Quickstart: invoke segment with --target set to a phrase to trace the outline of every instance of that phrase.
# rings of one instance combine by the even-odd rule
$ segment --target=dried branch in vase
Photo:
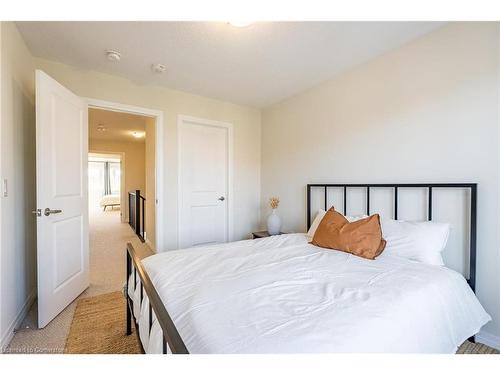
[[[271,197],[269,200],[269,204],[272,209],[277,209],[279,205],[280,201],[278,197]]]

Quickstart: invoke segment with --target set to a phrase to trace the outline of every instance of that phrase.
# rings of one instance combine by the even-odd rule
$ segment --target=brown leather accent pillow
[[[382,253],[385,248],[386,244],[386,240],[382,238],[378,249],[377,250],[376,255],[375,253],[375,258],[376,258]]]
[[[334,249],[350,253],[368,259],[374,259],[381,254],[385,247],[386,242],[382,238],[379,214],[375,214],[363,219],[354,222],[350,222],[341,214],[335,211],[333,206],[325,215],[318,227],[311,242],[312,244],[320,247]]]

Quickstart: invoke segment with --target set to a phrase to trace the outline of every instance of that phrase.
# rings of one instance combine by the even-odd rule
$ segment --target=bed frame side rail
[[[150,333],[152,326],[152,312],[154,311],[163,333],[163,353],[167,354],[167,344],[173,354],[189,354],[187,349],[163,303],[142,264],[140,259],[131,243],[127,243],[127,271],[125,296],[127,301],[127,319],[126,334],[129,335],[132,333],[133,308],[134,300],[128,295],[130,277],[133,273],[133,278],[134,286],[137,285],[137,275],[141,281],[140,299],[140,303],[142,303],[145,292],[149,300],[149,327]],[[136,332],[139,343],[141,343],[138,330],[136,325]]]

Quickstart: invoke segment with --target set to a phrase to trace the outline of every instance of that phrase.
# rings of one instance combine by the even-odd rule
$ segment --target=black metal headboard
[[[415,184],[307,184],[307,228],[311,227],[311,190],[314,188],[324,188],[324,209],[328,210],[328,188],[343,188],[344,216],[347,212],[347,188],[366,188],[366,213],[370,215],[370,188],[393,188],[394,194],[394,210],[393,215],[394,219],[398,220],[398,190],[401,188],[424,188],[428,189],[427,202],[427,219],[432,221],[432,194],[433,188],[453,188],[470,189],[470,214],[469,257],[469,275],[468,282],[472,290],[475,291],[476,271],[476,251],[477,229],[477,183],[432,183],[428,184],[419,183]]]

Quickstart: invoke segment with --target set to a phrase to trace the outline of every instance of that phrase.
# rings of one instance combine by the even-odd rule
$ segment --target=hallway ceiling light
[[[107,58],[109,61],[118,62],[121,60],[121,53],[115,50],[108,50],[104,53],[106,53]]]
[[[133,131],[132,134],[135,138],[141,138],[145,136],[144,132]]]

